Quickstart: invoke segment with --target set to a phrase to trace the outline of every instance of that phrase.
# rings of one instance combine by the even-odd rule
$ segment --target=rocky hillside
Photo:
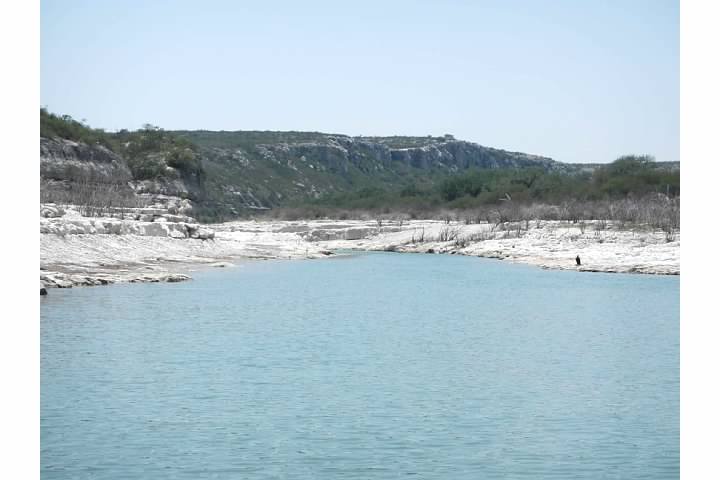
[[[46,138],[40,137],[40,168],[41,178],[58,181],[85,181],[106,184],[126,184],[133,179],[130,169],[124,159],[103,145],[90,145],[57,138]]]
[[[395,188],[414,183],[430,184],[450,174],[472,168],[513,168],[533,166],[555,171],[564,170],[566,165],[545,157],[490,148],[469,142],[456,140],[452,136],[438,137],[352,137],[344,135],[309,132],[237,132],[175,131],[173,133],[191,142],[198,147],[207,176],[208,206],[213,204],[233,210],[239,208],[265,208],[289,204],[297,200],[320,197],[328,194],[370,187],[386,187]]]
[[[41,110],[40,162],[41,166],[41,201],[101,206],[110,208],[139,207],[182,200],[192,203],[197,213],[214,217],[235,215],[251,209],[266,209],[342,192],[355,191],[365,188],[400,188],[410,184],[432,185],[442,178],[472,168],[516,168],[534,166],[550,171],[564,171],[566,166],[549,158],[495,149],[456,139],[449,135],[441,137],[360,137],[312,132],[257,132],[165,131],[149,125],[135,132],[108,133],[93,129],[68,117],[61,117]]]
[[[59,138],[48,138],[40,137],[40,184],[41,202],[78,205],[82,208],[84,214],[93,215],[105,213],[112,214],[132,211],[141,207],[159,208],[175,213],[189,214],[193,207],[192,198],[201,199],[202,193],[196,182],[186,182],[180,174],[169,166],[166,174],[153,179],[137,179],[129,167],[126,158],[99,144],[92,145]]]
[[[254,210],[328,203],[337,204],[340,197],[374,198],[375,204],[387,207],[388,203],[378,192],[394,192],[395,196],[410,197],[423,209],[443,201],[452,202],[454,195],[444,195],[443,185],[459,181],[460,192],[472,198],[464,203],[496,201],[512,192],[528,198],[548,200],[548,191],[567,196],[588,197],[588,192],[600,196],[672,191],[676,182],[675,195],[679,194],[679,182],[658,174],[659,170],[674,172],[679,177],[679,165],[662,165],[652,162],[649,156],[632,156],[643,169],[652,163],[653,175],[650,187],[640,171],[606,171],[598,165],[561,163],[546,157],[497,149],[455,139],[452,135],[416,137],[403,136],[370,137],[312,132],[228,131],[167,131],[148,124],[135,131],[123,130],[113,133],[93,128],[68,116],[57,115],[40,109],[41,202],[82,205],[94,208],[142,208],[173,204],[176,210],[190,204],[196,217],[202,220],[221,220]],[[615,173],[636,175],[633,179],[615,179],[618,185],[605,185]],[[469,178],[479,169],[487,170],[482,179]],[[525,184],[527,192],[517,192],[516,184]],[[470,205],[453,205],[449,208],[466,208]],[[541,174],[549,178],[536,182]]]

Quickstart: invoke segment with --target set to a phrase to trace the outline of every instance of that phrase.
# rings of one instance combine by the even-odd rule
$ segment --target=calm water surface
[[[679,474],[679,277],[562,272],[469,257],[380,253],[313,261],[268,261],[196,273],[194,281],[178,284],[141,284],[51,291],[41,305],[41,471],[43,479],[242,479],[430,478],[435,479],[601,479],[677,478]]]

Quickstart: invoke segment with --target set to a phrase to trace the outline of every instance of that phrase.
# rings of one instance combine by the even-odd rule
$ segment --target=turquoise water
[[[600,479],[679,478],[679,277],[562,272],[469,257],[378,253],[311,261],[267,261],[196,273],[193,281],[179,284],[139,284],[51,291],[41,302],[41,471],[43,479],[244,479],[428,478],[437,479]]]

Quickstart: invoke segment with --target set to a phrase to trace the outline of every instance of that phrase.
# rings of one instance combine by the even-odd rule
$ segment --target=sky
[[[167,129],[316,131],[354,135],[450,135],[487,146],[548,156],[564,162],[609,162],[624,154],[651,154],[659,161],[679,161],[679,5],[677,0],[575,0],[317,1],[49,0],[41,0],[41,106],[107,130],[136,129],[147,123]]]

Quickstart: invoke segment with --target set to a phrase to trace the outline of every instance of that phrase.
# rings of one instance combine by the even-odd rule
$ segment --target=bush
[[[199,174],[202,170],[202,166],[199,159],[195,153],[190,148],[173,147],[166,158],[166,163],[170,166],[184,173],[191,174]]]
[[[161,159],[156,156],[149,156],[144,156],[130,157],[128,160],[128,165],[132,173],[134,179],[139,180],[150,180],[165,176],[165,164]]]
[[[122,144],[122,152],[126,157],[135,179],[152,179],[168,175],[165,165],[175,168],[182,175],[189,175],[204,176],[204,170],[195,146],[187,140],[153,125],[146,124],[142,129],[134,132],[122,131],[117,134],[118,143]]]
[[[40,108],[40,136],[48,138],[61,138],[78,142],[86,143],[91,145],[100,144],[112,150],[112,143],[109,135],[101,129],[93,129],[83,123],[78,121],[67,115],[60,116],[49,112],[44,108]]]

